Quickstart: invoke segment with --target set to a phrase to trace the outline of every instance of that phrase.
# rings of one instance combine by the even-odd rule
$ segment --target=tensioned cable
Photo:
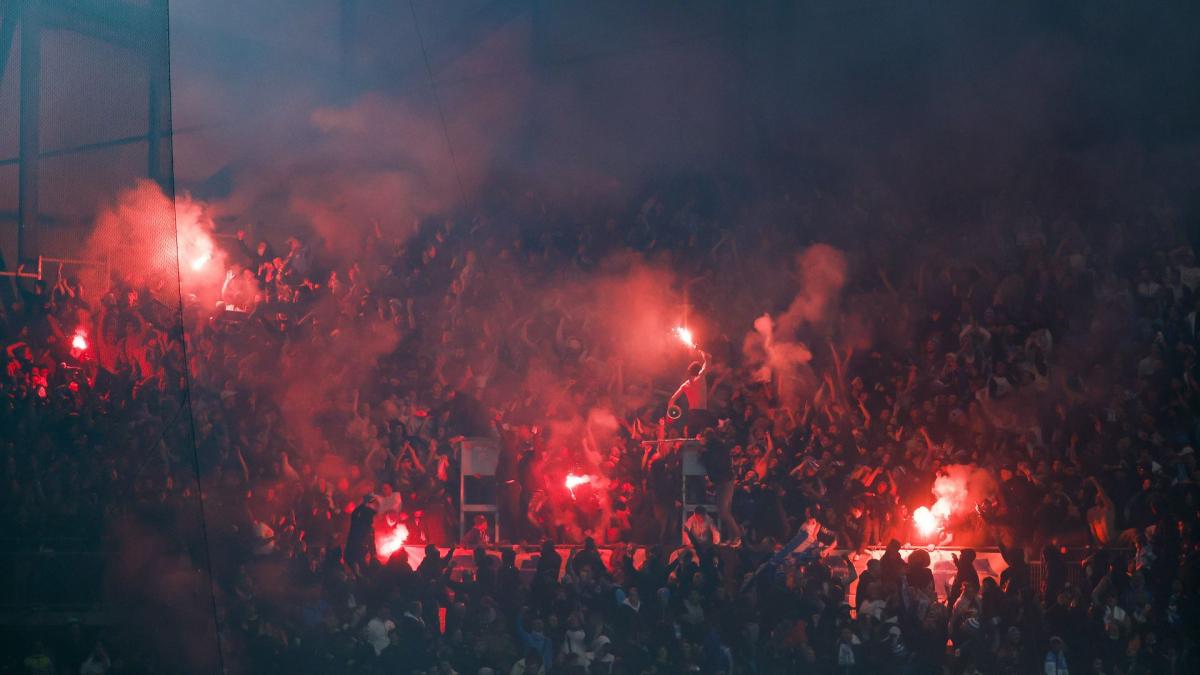
[[[205,569],[207,574],[218,662],[221,674],[227,673],[221,634],[221,624],[217,601],[216,584],[213,568],[198,447],[195,418],[191,407],[193,399],[191,398],[192,382],[186,335],[181,265],[182,253],[180,249],[178,222],[176,213],[173,142],[166,147],[167,162],[171,169],[168,175],[160,178],[165,183],[163,187],[171,203],[171,224],[175,232],[179,329],[183,362],[184,392],[183,404],[189,407],[188,422],[193,464],[196,481]],[[170,38],[169,2],[161,2],[163,13],[163,48],[160,54],[152,52],[150,58],[166,57],[169,62],[165,64],[166,92],[159,92],[169,103],[171,95]],[[169,111],[168,126],[173,120],[173,111]]]
[[[444,111],[433,75],[431,64],[424,40],[415,6],[414,0],[409,0],[409,4],[419,45],[421,50],[431,92],[444,134],[450,160],[458,188],[460,205],[465,208],[467,206],[466,191],[462,179],[448,127]]]

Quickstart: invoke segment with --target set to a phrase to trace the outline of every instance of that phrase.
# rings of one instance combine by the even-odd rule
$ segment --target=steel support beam
[[[169,29],[169,17],[167,9],[167,0],[155,0],[154,5],[157,10],[153,19],[159,24],[151,33],[153,37],[147,48],[146,58],[149,72],[148,109],[148,126],[146,138],[148,147],[148,176],[162,187],[165,193],[174,196],[172,120],[170,78]]]
[[[3,9],[3,15],[0,19],[0,81],[6,71],[18,20],[20,4],[18,0],[8,0],[1,5]]]
[[[139,135],[122,137],[95,142],[59,148],[44,150],[40,152],[40,159],[46,159],[90,152],[116,147],[147,142],[147,137],[144,133]],[[160,135],[164,137],[181,134],[201,132],[209,127],[195,127],[176,129],[169,128],[159,131]],[[0,166],[18,165],[21,161],[19,156],[0,159]]]
[[[38,251],[38,238],[39,190],[38,186],[40,141],[40,83],[41,45],[40,0],[24,0],[21,19],[19,142],[18,212],[17,262],[26,262],[34,258]]]
[[[352,82],[357,71],[356,65],[357,19],[357,7],[356,0],[340,0],[339,7],[339,37],[340,57],[339,61],[340,83],[342,87],[349,87]]]
[[[52,0],[42,8],[41,20],[44,27],[67,30],[108,43],[136,50],[142,49],[155,38],[155,31],[158,27],[155,8],[141,7],[125,2],[90,0]]]

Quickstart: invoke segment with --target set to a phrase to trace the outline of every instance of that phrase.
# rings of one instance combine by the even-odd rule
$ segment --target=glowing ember
[[[206,251],[201,253],[192,260],[191,267],[193,271],[198,271],[212,258],[211,253]]]
[[[582,475],[575,475],[568,473],[564,484],[574,499],[574,490],[577,486],[590,483],[592,479],[590,476]]]
[[[74,350],[83,351],[88,350],[89,344],[85,332],[81,329],[77,329],[74,334],[71,341],[71,345]]]
[[[935,534],[941,529],[939,520],[929,508],[923,506],[918,508],[913,512],[912,519],[917,528],[919,533],[924,537],[929,537]]]
[[[696,345],[694,341],[693,334],[690,329],[682,327],[678,327],[674,329],[675,335],[679,338],[681,342],[690,348],[695,349]]]
[[[402,547],[406,541],[409,533],[406,525],[388,518],[386,528],[377,529],[375,535],[376,555],[381,563],[386,563],[394,553]]]

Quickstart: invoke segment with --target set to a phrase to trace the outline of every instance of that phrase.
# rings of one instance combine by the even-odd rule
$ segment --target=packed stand
[[[115,522],[133,518],[200,562],[195,469],[205,490],[205,523],[230,661],[249,672],[324,670],[482,672],[870,672],[1185,672],[1194,668],[1198,565],[1196,444],[1200,439],[1196,249],[1167,225],[1152,234],[1115,226],[1087,232],[1069,223],[1017,228],[985,254],[926,256],[916,265],[891,259],[887,240],[856,256],[844,303],[873,338],[857,345],[848,318],[814,344],[810,386],[799,403],[754,376],[741,339],[756,314],[754,274],[744,261],[803,248],[799,233],[722,229],[727,207],[704,200],[708,184],[662,187],[625,214],[562,215],[526,199],[490,208],[486,218],[427,220],[412,238],[392,243],[376,227],[352,253],[292,238],[282,254],[237,232],[219,305],[172,307],[158,288],[121,278],[99,299],[66,273],[53,286],[21,283],[3,315],[3,521],[13,546],[67,537],[100,544]],[[680,514],[680,444],[656,442],[681,431],[664,418],[663,403],[683,373],[627,381],[619,354],[557,288],[569,287],[621,257],[654,261],[687,280],[693,310],[719,327],[703,346],[712,356],[706,383],[716,428],[703,442],[704,465],[722,518]],[[361,506],[405,520],[409,544],[453,544],[458,532],[459,439],[490,437],[502,447],[496,494],[508,542],[581,544],[561,576],[552,548],[544,548],[532,579],[506,561],[476,552],[474,573],[457,572],[430,549],[414,572],[399,552],[382,565],[373,541],[346,536]],[[989,476],[988,497],[952,518],[940,543],[1002,547],[1009,566],[999,583],[978,580],[967,560],[951,587],[937,589],[921,552],[902,560],[895,546],[860,574],[853,608],[847,591],[855,569],[838,556],[915,538],[911,516],[949,467],[971,467]],[[585,410],[612,411],[615,433],[580,433],[569,446],[549,431]],[[575,469],[596,477],[569,494],[551,480]],[[385,333],[365,371],[354,351]],[[607,565],[590,546],[595,541],[618,546]],[[1062,547],[1091,547],[1083,560],[1063,558]],[[651,546],[639,568],[631,562],[634,543]],[[470,544],[494,542],[486,521]],[[91,343],[81,351],[71,337],[81,327]],[[298,424],[294,410],[319,412]]]

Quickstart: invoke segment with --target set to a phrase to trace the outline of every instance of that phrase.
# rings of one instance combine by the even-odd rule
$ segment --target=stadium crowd
[[[176,303],[150,280],[121,278],[100,298],[66,272],[45,284],[19,283],[0,315],[2,519],[7,547],[60,539],[132,541],[127,522],[168,552],[211,565],[226,663],[243,672],[600,673],[1068,673],[1195,673],[1200,573],[1196,447],[1200,437],[1196,244],[1170,218],[1083,228],[1067,220],[980,229],[971,245],[901,258],[903,235],[881,232],[855,255],[837,316],[812,350],[811,383],[798,403],[756,376],[741,341],[756,313],[756,259],[806,246],[794,231],[724,227],[730,216],[703,183],[659,189],[625,214],[562,215],[526,196],[473,219],[429,219],[405,242],[390,242],[376,226],[351,252],[292,237],[280,251],[239,231],[231,240],[219,307]],[[590,315],[553,290],[587,278],[614,259],[654,261],[687,281],[693,313],[711,320],[705,386],[715,427],[702,451],[711,489],[732,484],[731,520],[720,527],[704,513],[680,517],[679,444],[650,442],[677,433],[663,406],[682,373],[633,379]],[[491,520],[467,535],[467,565],[428,548],[414,571],[401,551],[383,564],[371,537],[353,536],[351,521],[377,511],[406,522],[410,544],[456,544],[461,438],[489,437],[502,448],[496,491],[504,544],[574,544],[569,561],[542,545],[535,571],[517,569],[515,550],[497,547]],[[979,577],[965,548],[953,583],[937,588],[924,551],[901,557],[897,542],[915,541],[911,510],[930,502],[934,480],[956,466],[986,476],[979,504],[952,516],[944,543],[1001,547],[1008,566],[999,580]],[[113,633],[114,660],[75,630],[72,638],[32,647],[9,665],[11,672],[158,672],[152,645]],[[550,431],[590,409],[610,412],[616,424],[599,437],[589,422],[569,446]],[[852,561],[873,544],[888,548],[858,574]],[[571,492],[556,486],[575,469],[595,478]],[[204,488],[204,519],[197,517],[196,471]],[[318,412],[298,424],[294,409]],[[595,542],[614,546],[606,562]]]

